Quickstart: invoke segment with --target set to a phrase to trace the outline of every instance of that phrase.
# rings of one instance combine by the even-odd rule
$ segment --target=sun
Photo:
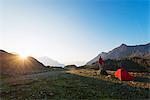
[[[29,55],[25,53],[20,53],[19,55],[21,59],[27,59],[27,58]]]

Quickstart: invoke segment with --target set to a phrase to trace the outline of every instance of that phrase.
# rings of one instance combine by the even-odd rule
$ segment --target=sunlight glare
[[[25,59],[29,56],[28,55],[24,53],[20,53],[22,54],[19,54],[20,58]]]

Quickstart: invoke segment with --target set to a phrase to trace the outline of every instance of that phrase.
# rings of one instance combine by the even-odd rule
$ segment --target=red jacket
[[[102,58],[100,56],[98,63],[102,65],[104,62]]]

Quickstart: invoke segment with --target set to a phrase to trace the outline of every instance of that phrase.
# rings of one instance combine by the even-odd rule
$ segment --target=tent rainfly
[[[133,80],[133,76],[132,76],[125,70],[121,68],[117,70],[114,75],[115,75],[115,77],[122,81],[129,81]]]

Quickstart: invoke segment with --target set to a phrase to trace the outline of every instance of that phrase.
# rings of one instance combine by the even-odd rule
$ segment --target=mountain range
[[[108,52],[109,53],[103,52],[101,53],[97,56],[88,62],[84,67],[88,67],[91,66],[91,68],[95,68],[92,66],[98,67],[98,66],[97,62],[100,56],[105,60],[105,64],[103,65],[107,68],[105,69],[115,70],[119,68],[120,67],[124,67],[126,70],[131,71],[149,71],[150,69],[150,43],[147,43],[149,44],[130,46],[126,46],[128,45],[123,44],[116,48]],[[29,57],[25,59],[20,58],[20,56],[16,54],[9,53],[3,50],[0,50],[0,73],[3,74],[10,74],[23,73],[33,72],[36,70],[40,70],[45,68],[45,66],[64,66],[64,65],[47,57],[40,57],[36,59],[32,57]]]
[[[108,52],[109,53],[103,52],[101,53],[97,56],[88,62],[87,63],[84,67],[88,68],[97,69],[98,69],[98,64],[97,62],[100,56],[105,60],[104,67],[109,70],[116,70],[121,67],[124,68],[129,71],[150,71],[150,43],[142,45],[140,45],[130,46],[123,44]]]
[[[97,62],[100,56],[105,60],[109,59],[114,60],[119,60],[127,58],[139,57],[140,58],[150,59],[150,43],[143,45],[128,46],[125,44],[123,44],[116,48],[108,52],[109,53],[103,52],[101,53],[97,56],[88,62],[86,65],[90,65],[96,62],[96,60]]]
[[[37,57],[36,59],[42,63],[46,66],[51,66],[64,67],[65,65],[60,63],[57,61],[45,56],[41,57]]]

